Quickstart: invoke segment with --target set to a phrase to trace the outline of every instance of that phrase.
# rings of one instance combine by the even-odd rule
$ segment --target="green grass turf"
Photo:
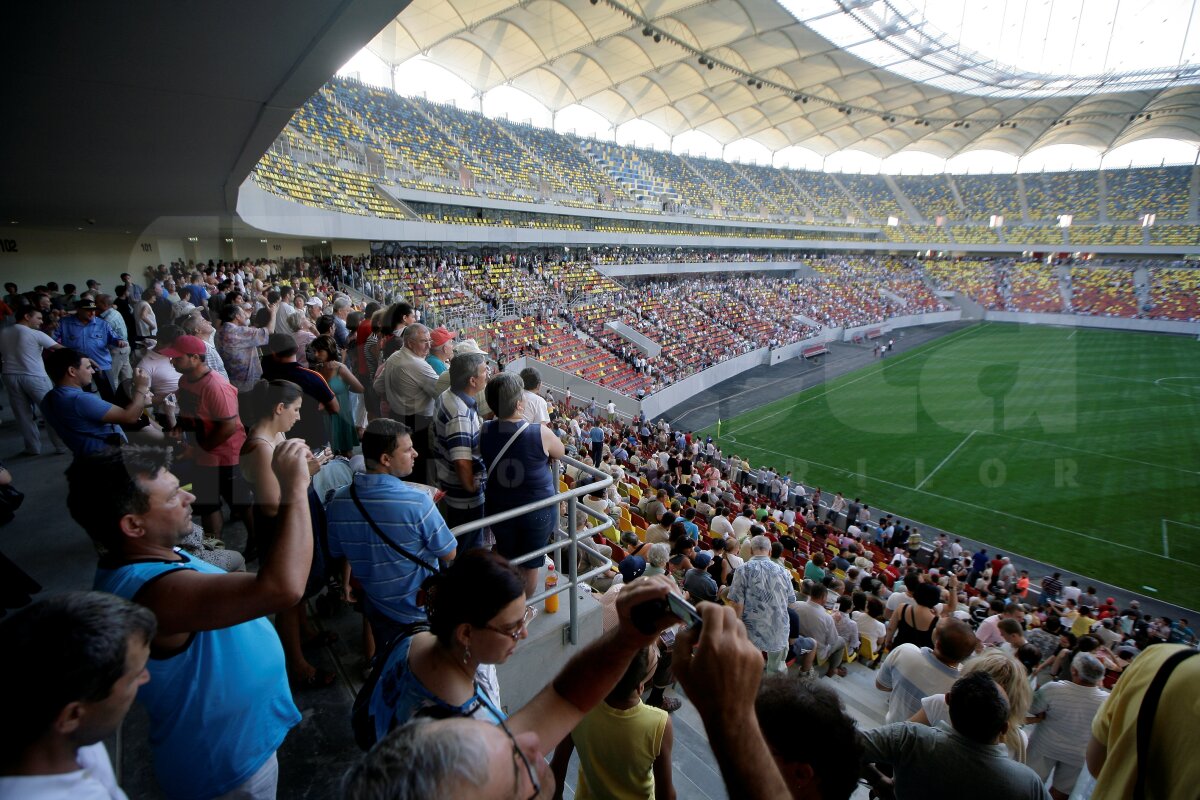
[[[807,484],[821,486],[829,498],[836,490],[893,513],[988,543],[994,551],[1016,553],[1197,610],[1200,601],[1200,342],[1185,337],[983,322],[721,423],[721,449],[792,473]],[[1169,520],[1164,554],[1163,519]]]

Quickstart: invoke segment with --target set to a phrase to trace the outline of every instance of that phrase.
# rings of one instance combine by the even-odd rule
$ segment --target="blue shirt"
[[[362,585],[373,607],[386,616],[404,624],[425,620],[425,610],[416,605],[416,596],[421,584],[431,573],[412,560],[403,556],[383,541],[359,512],[350,494],[351,486],[357,487],[358,498],[373,520],[393,542],[432,566],[455,550],[457,543],[429,494],[387,474],[366,473],[355,475],[353,483],[338,490],[326,508],[329,552],[333,558],[348,558],[352,573]]]
[[[590,439],[593,444],[602,444],[604,440],[604,434],[602,429],[598,426],[593,426],[590,431]]]
[[[168,796],[180,800],[201,800],[225,794],[251,777],[276,752],[288,732],[301,718],[292,699],[281,643],[271,623],[263,617],[226,628],[195,632],[182,651],[165,657],[155,654],[147,664],[152,679],[138,690],[138,698],[150,715],[150,739],[158,781]],[[180,561],[135,562],[97,570],[94,588],[133,600],[144,586],[168,573],[182,569],[224,575],[224,570],[179,552]]]
[[[122,429],[116,424],[102,422],[103,418],[114,406],[97,395],[72,386],[57,386],[43,397],[40,406],[44,416],[58,434],[66,446],[76,455],[86,455],[104,450],[113,435],[123,441],[127,440]]]
[[[413,637],[407,637],[398,643],[381,669],[380,677],[372,694],[369,708],[375,724],[377,739],[382,739],[393,729],[416,717],[429,716],[434,718],[455,717],[469,717],[494,724],[506,718],[500,706],[493,668],[481,665],[476,673],[474,694],[463,705],[452,705],[433,694],[408,668],[409,654]]]
[[[109,347],[117,345],[120,340],[109,324],[98,316],[92,318],[85,326],[77,317],[72,315],[61,318],[55,334],[56,340],[64,346],[78,351],[91,360],[99,370],[111,369],[112,361]]]

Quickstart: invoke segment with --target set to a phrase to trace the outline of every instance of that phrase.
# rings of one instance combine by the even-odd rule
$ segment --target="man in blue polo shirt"
[[[77,304],[74,315],[62,317],[55,333],[56,340],[65,347],[77,350],[89,359],[102,379],[96,382],[96,389],[106,401],[115,402],[115,394],[109,372],[112,366],[112,357],[109,347],[124,348],[127,344],[104,319],[97,317],[97,307],[93,301],[87,300]]]
[[[150,376],[139,368],[134,370],[133,397],[129,405],[121,408],[84,389],[92,383],[96,371],[90,359],[79,351],[69,348],[51,350],[45,357],[47,373],[55,385],[41,400],[40,407],[45,418],[67,447],[77,456],[98,452],[110,445],[124,443],[127,439],[120,425],[135,423],[152,398],[149,392]]]
[[[395,420],[380,418],[370,421],[362,437],[362,450],[368,472],[355,475],[351,485],[339,489],[326,508],[329,551],[334,558],[347,557],[352,575],[363,585],[365,610],[380,648],[414,622],[425,620],[426,614],[416,601],[421,584],[438,566],[437,560],[450,561],[456,556],[456,542],[428,492],[400,480],[411,473],[416,455],[409,427]],[[395,548],[401,548],[410,555],[404,555]]]

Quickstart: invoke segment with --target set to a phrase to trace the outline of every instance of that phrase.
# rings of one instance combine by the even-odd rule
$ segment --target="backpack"
[[[405,628],[403,632],[378,649],[371,663],[371,671],[354,699],[351,714],[351,725],[355,742],[364,752],[370,750],[377,740],[374,716],[370,712],[371,699],[380,678],[384,666],[399,643],[417,633],[431,629],[426,622],[417,622]]]

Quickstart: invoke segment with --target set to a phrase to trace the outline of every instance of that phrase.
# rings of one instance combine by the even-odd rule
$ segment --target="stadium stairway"
[[[932,224],[935,220],[928,220],[923,217],[912,202],[902,191],[892,176],[884,174],[883,176],[885,183],[892,192],[901,208],[910,221],[912,220],[914,224]]]

